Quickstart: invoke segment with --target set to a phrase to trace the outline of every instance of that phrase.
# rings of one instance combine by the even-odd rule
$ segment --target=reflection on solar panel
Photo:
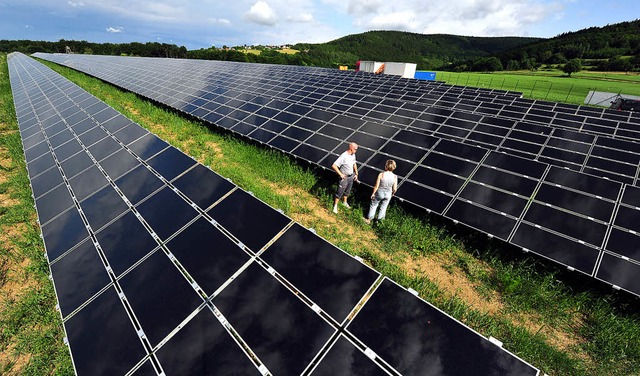
[[[45,247],[76,373],[82,375],[274,374],[319,374],[330,372],[398,375],[403,366],[392,354],[374,356],[367,343],[345,329],[368,295],[379,296],[373,288],[383,280],[380,274],[169,145],[132,122],[59,75],[22,54],[11,54],[8,58],[12,90],[29,173]],[[538,374],[538,370],[440,312],[439,324],[450,337],[461,335],[475,339],[472,343],[462,342],[465,354],[492,354],[479,367],[498,370],[505,374]],[[381,297],[407,301],[406,290],[396,286],[396,290]],[[439,346],[435,337],[421,336],[421,343]],[[426,333],[426,324],[411,323],[416,330]],[[397,337],[398,330],[390,326],[386,335]],[[431,307],[427,303],[410,296],[420,307]],[[463,374],[453,364],[449,374]],[[402,325],[402,316],[393,325]]]
[[[362,122],[370,121],[417,133],[428,134],[490,149],[498,150],[555,165],[610,178],[625,183],[633,184],[637,181],[638,152],[640,145],[635,142],[640,134],[635,132],[640,119],[632,113],[628,115],[548,102],[526,100],[510,93],[466,89],[435,83],[344,73],[338,74],[331,70],[303,67],[264,66],[234,63],[179,61],[164,59],[132,59],[108,57],[53,55],[40,54],[38,56],[74,67],[147,97],[307,160],[327,167],[326,152],[332,152],[336,146],[319,137],[307,138],[314,133],[340,140],[364,137],[363,146],[376,151],[376,139],[367,139]],[[342,128],[318,129],[317,113],[329,111],[321,120]],[[598,132],[591,129],[596,124],[607,131]],[[383,138],[383,142],[393,136],[392,132]]]
[[[634,189],[638,182],[640,159],[639,133],[635,130],[640,122],[638,114],[616,112],[550,102],[527,100],[510,93],[466,89],[435,83],[316,68],[220,62],[77,55],[36,55],[75,68],[127,89],[328,169],[349,139],[359,143],[360,180],[372,187],[377,173],[387,158],[397,159],[401,180],[397,197],[508,242],[639,296],[640,264],[615,246],[635,235],[630,228],[614,223],[614,213],[628,211],[620,203],[621,191]],[[618,275],[603,272],[612,269],[615,263],[631,271]]]

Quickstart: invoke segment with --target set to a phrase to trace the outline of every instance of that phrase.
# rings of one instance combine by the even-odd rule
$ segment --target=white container
[[[384,63],[380,62],[370,61],[360,61],[360,71],[362,71],[370,73],[374,73],[380,69]]]
[[[415,74],[417,64],[413,63],[386,62],[366,61],[360,61],[360,65],[359,70],[364,72],[381,74],[380,73],[393,75],[400,76],[406,78],[413,78]]]
[[[390,62],[386,62],[384,69],[384,74],[395,75],[400,76],[406,78],[414,78],[417,64],[413,63],[406,63]]]

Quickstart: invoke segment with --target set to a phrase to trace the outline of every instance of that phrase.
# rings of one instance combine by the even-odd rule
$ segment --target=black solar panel
[[[477,334],[471,331],[459,331],[448,316],[426,302],[416,298],[410,293],[386,278],[378,287],[370,299],[347,327],[348,332],[356,336],[374,354],[403,374],[453,374],[460,375],[477,374],[534,375],[538,373],[518,359],[510,356]],[[481,350],[472,354],[466,351],[468,345],[478,346]],[[413,333],[410,337],[404,333]],[[390,328],[392,335],[387,334]]]
[[[521,100],[516,104],[506,105],[504,112],[512,115],[484,116],[475,111],[460,108],[452,102],[441,100],[432,107],[390,99],[392,91],[360,92],[360,97],[348,91],[353,88],[353,82],[364,78],[347,75],[324,85],[333,89],[330,93],[326,89],[309,94],[298,85],[288,85],[289,81],[304,82],[310,87],[320,86],[328,74],[326,70],[296,67],[287,67],[299,72],[294,79],[270,66],[269,79],[264,79],[261,74],[250,71],[243,72],[244,77],[238,77],[235,71],[223,72],[234,77],[219,79],[236,83],[240,89],[252,91],[251,95],[224,91],[226,99],[231,96],[256,101],[258,93],[298,103],[290,106],[282,102],[270,111],[275,111],[270,117],[275,116],[285,120],[276,132],[283,132],[287,139],[279,138],[269,144],[305,158],[308,152],[312,155],[307,159],[315,163],[318,151],[305,148],[296,154],[289,138],[300,141],[298,136],[290,136],[287,132],[299,132],[294,128],[288,129],[283,123],[301,125],[306,117],[297,120],[289,111],[303,115],[304,111],[292,109],[307,105],[341,114],[350,115],[352,119],[334,114],[334,123],[353,129],[358,127],[355,118],[359,117],[388,125],[409,129],[416,128],[434,135],[488,148],[502,150],[529,158],[539,157],[543,162],[603,176],[626,183],[635,181],[635,176],[626,165],[612,173],[604,169],[592,166],[583,166],[582,161],[589,155],[577,155],[573,149],[566,151],[562,149],[562,136],[582,140],[582,136],[588,136],[593,144],[594,136],[583,134],[577,122],[584,118],[567,112],[576,112],[575,107],[557,107],[564,112],[554,122],[572,122],[571,131],[563,130],[563,134],[550,133],[554,129],[548,125],[553,123],[550,118],[541,120],[538,125],[532,124],[524,125],[508,119],[520,119],[522,114],[537,102]],[[230,108],[205,115],[193,113],[193,108],[203,104],[200,94],[193,94],[196,99],[192,99],[188,108],[170,101],[166,103],[193,115],[200,116],[220,126],[261,141],[266,136],[260,131],[254,136],[250,133],[256,129],[244,122],[238,123],[238,117],[231,114]],[[144,93],[149,81],[154,79],[153,72],[146,71],[144,67],[136,64],[127,67],[127,76],[109,71],[103,78],[139,93]],[[500,124],[509,128],[526,130],[526,132],[508,132],[501,143],[486,135],[487,128],[478,123]],[[261,82],[269,82],[274,89],[266,93],[255,88],[255,82],[246,82],[253,77],[260,77]],[[145,83],[131,83],[129,79],[129,69],[138,69],[145,78]],[[202,86],[213,91],[212,85],[201,85],[194,81],[188,81],[192,86],[184,90],[199,93]],[[171,74],[178,74],[175,67],[162,66],[153,61],[153,70],[167,71]],[[483,106],[492,104],[486,102],[465,100],[459,98],[455,100]],[[113,69],[117,71],[132,63],[119,61]],[[323,100],[310,102],[303,99],[311,95]],[[555,147],[542,150],[543,146],[550,141]],[[46,57],[59,61],[54,54]],[[226,102],[241,105],[238,100]],[[558,158],[570,158],[570,163]],[[551,103],[549,108],[553,109],[557,104]],[[91,74],[100,74],[92,68]],[[158,95],[152,99],[159,100],[162,95]],[[348,135],[334,136],[344,139]],[[206,75],[204,81],[212,79]],[[265,98],[257,103],[269,101]],[[170,87],[164,84],[166,92]],[[468,92],[468,87],[460,93]],[[610,136],[610,131],[602,136]],[[333,102],[340,102],[339,107]],[[456,111],[450,108],[461,109]]]
[[[635,155],[637,137],[619,134],[631,117],[552,102],[526,100],[510,93],[482,93],[474,97],[473,90],[444,86],[425,87],[396,80],[322,69],[213,62],[179,62],[174,60],[39,54],[39,56],[74,67],[138,93],[147,93],[150,81],[162,88],[152,99],[162,100],[178,80],[185,95],[173,94],[174,99],[163,102],[179,108],[189,105],[191,109],[211,103],[202,100],[208,92],[241,109],[251,103],[260,107],[254,113],[283,120],[269,125],[267,121],[254,130],[242,128],[242,134],[328,169],[345,141],[354,139],[362,144],[357,157],[361,165],[361,181],[373,186],[376,173],[389,157],[398,160],[397,174],[402,178],[397,197],[460,222],[591,275],[597,270],[598,257],[586,263],[562,256],[556,259],[545,243],[527,241],[521,238],[529,224],[543,232],[551,244],[577,243],[576,248],[592,247],[601,253],[611,222],[611,212],[616,205],[622,184],[637,184],[638,160]],[[214,124],[227,128],[238,121],[229,107],[212,119]],[[562,202],[548,202],[550,186],[541,182],[561,185]],[[617,127],[615,132],[589,133],[582,128],[586,123],[601,127]],[[582,206],[592,204],[606,209],[589,209],[599,212],[597,218]],[[526,122],[520,121],[529,114],[538,118]],[[189,65],[189,76],[181,74]],[[133,71],[140,81],[130,79]],[[410,93],[412,103],[403,100]],[[311,109],[305,116],[301,107]],[[304,123],[313,124],[303,132]],[[488,167],[497,172],[490,175]],[[570,226],[562,221],[574,221]]]
[[[54,72],[21,54],[10,54],[9,63],[14,101],[46,251],[76,373],[80,375],[217,373],[266,374],[321,374],[337,368],[344,373],[358,372],[399,375],[397,368],[371,355],[356,336],[344,333],[346,327],[381,275],[238,187],[113,111],[102,118],[97,114],[112,110]],[[507,369],[522,370],[535,374],[539,371],[474,333],[475,343],[465,345],[465,352],[488,351],[503,359],[513,359]],[[463,334],[474,332],[447,316],[447,329],[459,326]],[[346,363],[348,352],[359,361]],[[61,144],[53,147],[57,134]],[[40,122],[56,116],[56,121]]]

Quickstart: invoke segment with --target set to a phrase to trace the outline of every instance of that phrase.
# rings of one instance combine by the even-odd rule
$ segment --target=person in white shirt
[[[393,172],[396,168],[396,162],[393,160],[387,160],[385,163],[385,171],[378,174],[378,176],[371,196],[371,200],[369,211],[367,217],[363,219],[366,223],[370,224],[375,215],[378,206],[380,206],[377,219],[380,220],[384,219],[386,215],[386,210],[391,198],[397,192],[397,176]]]
[[[338,203],[341,197],[343,198],[342,204],[347,208],[351,208],[347,202],[347,198],[352,188],[354,181],[358,181],[358,172],[355,155],[358,148],[358,145],[354,142],[350,142],[347,150],[339,156],[337,160],[332,164],[332,168],[340,177],[334,199],[333,213],[338,214]]]

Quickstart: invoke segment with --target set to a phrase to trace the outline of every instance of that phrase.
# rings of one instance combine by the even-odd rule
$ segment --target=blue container
[[[436,79],[436,72],[418,71],[416,71],[414,77],[416,79],[424,80],[435,81]]]

